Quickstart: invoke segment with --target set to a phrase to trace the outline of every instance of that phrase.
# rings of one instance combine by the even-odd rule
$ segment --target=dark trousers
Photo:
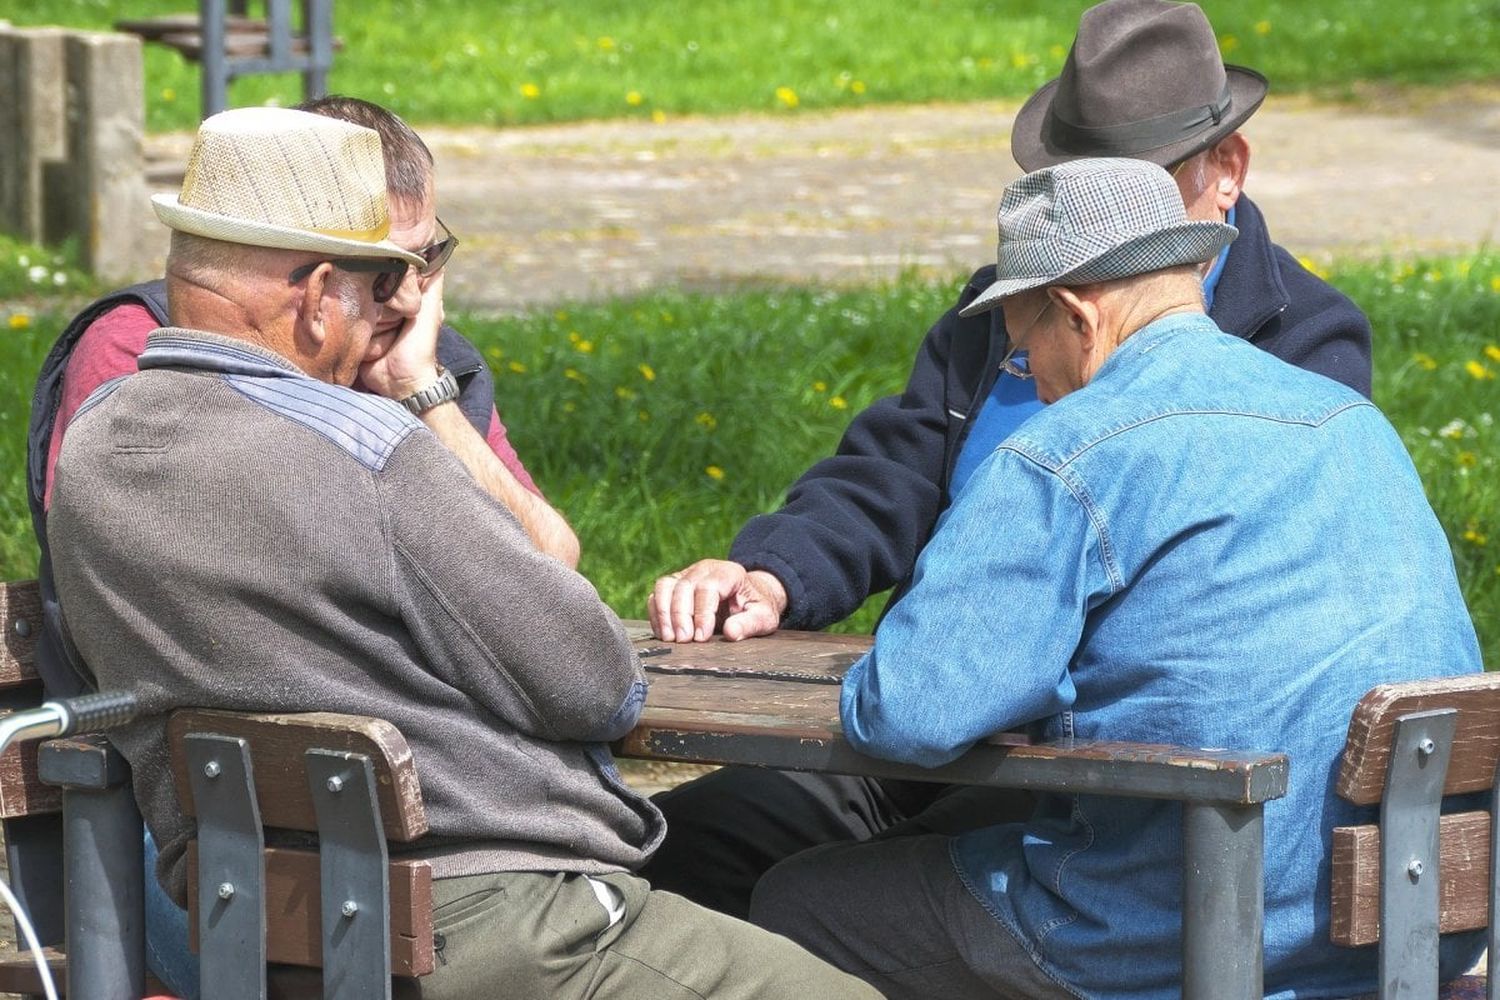
[[[741,918],[749,917],[751,893],[762,875],[774,865],[800,852],[823,844],[936,833],[951,835],[1029,816],[1033,800],[1025,792],[835,775],[789,772],[747,767],[727,767],[653,797],[669,824],[666,840],[641,873],[654,887],[682,895],[705,906]]]

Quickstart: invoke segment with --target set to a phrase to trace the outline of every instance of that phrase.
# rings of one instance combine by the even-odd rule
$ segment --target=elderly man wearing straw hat
[[[76,413],[57,460],[48,533],[67,632],[104,689],[136,690],[144,715],[114,739],[132,766],[135,794],[160,850],[158,876],[175,900],[185,899],[187,822],[168,775],[166,715],[184,704],[250,711],[324,710],[388,718],[412,745],[430,822],[436,930],[445,942],[436,973],[408,988],[425,997],[876,997],[875,991],[780,937],[660,892],[633,874],[662,839],[661,814],[622,783],[605,744],[633,726],[645,696],[644,674],[621,625],[585,579],[537,549],[513,513],[489,495],[417,415],[453,402],[451,377],[413,386],[399,401],[350,389],[371,348],[380,309],[422,257],[391,242],[379,135],[366,128],[297,111],[263,108],[223,112],[200,125],[180,195],[154,198],[157,215],[174,230],[167,277],[172,326],[152,333],[135,375],[102,385]]]
[[[992,265],[971,276],[957,302],[928,332],[902,395],[880,400],[854,418],[834,455],[810,468],[789,490],[782,509],[750,520],[735,539],[728,560],[705,559],[657,581],[647,609],[657,634],[668,641],[705,640],[718,631],[731,640],[785,628],[819,629],[849,616],[871,596],[894,586],[897,597],[911,584],[917,554],[970,475],[1002,440],[1042,406],[1032,384],[1005,372],[999,362],[1012,343],[999,311],[966,316],[960,312],[994,280]],[[1233,223],[1242,235],[1200,269],[1207,312],[1223,329],[1281,359],[1369,394],[1371,329],[1356,306],[1273,243],[1259,209],[1243,193],[1251,147],[1239,129],[1261,105],[1268,82],[1255,70],[1223,64],[1213,28],[1197,5],[1163,0],[1107,0],[1085,11],[1060,77],[1041,87],[1018,113],[1010,138],[1014,158],[1025,171],[1086,156],[1126,156],[1160,164],[1171,170],[1191,218]],[[944,826],[992,817],[994,802],[975,812],[945,799],[931,807],[934,786],[728,767],[658,797],[671,831],[648,871],[665,887],[733,913],[743,913],[755,878],[781,856],[814,843],[876,835],[897,825]]]
[[[992,283],[964,307],[966,316],[1002,311],[1013,343],[1002,363],[1049,403],[978,465],[917,561],[916,581],[879,626],[872,651],[852,667],[842,684],[841,719],[851,743],[874,756],[923,765],[943,764],[994,731],[1034,723],[1043,735],[1286,751],[1292,760],[1289,792],[1265,811],[1265,994],[1275,997],[1344,997],[1375,989],[1375,952],[1331,945],[1326,877],[1333,826],[1371,820],[1329,792],[1352,706],[1372,684],[1481,669],[1477,641],[1456,580],[1449,547],[1399,438],[1374,405],[1347,387],[1284,364],[1220,329],[1204,312],[1198,268],[1235,238],[1233,226],[1188,218],[1171,177],[1159,166],[1131,159],[1095,159],[1044,168],[1010,185],[999,208],[999,259]],[[1030,818],[953,836],[933,834],[814,848],[771,869],[756,886],[751,917],[865,977],[892,997],[1178,997],[1180,989],[1181,864],[1180,805],[1109,797],[1044,795]],[[1445,940],[1444,971],[1457,976],[1482,945],[1471,935]]]

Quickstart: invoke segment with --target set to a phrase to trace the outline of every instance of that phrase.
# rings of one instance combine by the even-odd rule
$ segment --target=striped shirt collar
[[[269,349],[242,339],[208,332],[183,328],[165,327],[152,332],[138,360],[139,369],[166,367],[193,368],[253,376],[312,378],[291,361]]]

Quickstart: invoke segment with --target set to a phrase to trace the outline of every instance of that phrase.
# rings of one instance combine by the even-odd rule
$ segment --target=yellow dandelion
[[[504,357],[502,349],[497,346],[492,346],[486,349],[485,354],[493,361],[498,363]]]
[[[704,469],[705,474],[710,478],[716,481],[721,481],[725,474],[723,469],[716,465],[709,465]]]
[[[1424,280],[1430,283],[1442,282],[1444,276],[1441,271],[1434,269],[1429,269],[1424,275]]]
[[[1471,360],[1465,363],[1465,370],[1469,375],[1477,380],[1493,380],[1496,374],[1484,364],[1476,360]]]
[[[844,397],[840,395],[835,395],[829,399],[829,405],[833,408],[839,410],[846,409],[848,404]]]
[[[717,426],[717,420],[712,414],[705,411],[697,414],[695,418],[695,422],[706,430],[711,431],[715,430]]]
[[[1491,290],[1496,293],[1500,293],[1500,275],[1496,275],[1491,278],[1490,283]]]
[[[8,325],[11,330],[23,330],[29,328],[31,321],[30,316],[24,313],[15,313],[10,316],[8,320]]]
[[[659,109],[654,109],[651,114],[651,121],[656,124],[661,124],[665,122],[667,118],[666,113]]]
[[[821,380],[817,380],[812,383],[812,387],[815,392],[822,393],[827,390],[827,383]]]
[[[778,86],[775,91],[776,99],[783,105],[788,108],[796,108],[800,102],[798,95],[792,88],[785,86]]]
[[[576,412],[577,407],[575,402],[570,400],[563,403],[562,408],[565,413],[572,413]]]
[[[856,95],[863,95],[866,91],[866,85],[863,81],[855,80],[850,83],[849,88],[852,93]]]
[[[640,422],[649,422],[651,418],[650,414],[644,410],[639,410],[637,413],[637,417]]]
[[[169,86],[161,90],[161,96],[162,100],[169,102],[175,101],[177,95],[175,90]]]
[[[1485,356],[1494,361],[1500,362],[1500,346],[1493,344],[1485,345],[1483,352]]]
[[[1431,355],[1424,352],[1419,352],[1413,355],[1412,360],[1417,366],[1427,371],[1434,371],[1438,366],[1438,362]]]
[[[1023,69],[1033,62],[1035,58],[1026,53],[1012,52],[1010,58],[1011,66],[1015,69]]]
[[[649,364],[643,363],[638,364],[638,370],[643,378],[648,382],[656,380],[656,374],[653,368]]]
[[[1226,55],[1234,51],[1239,45],[1239,41],[1237,37],[1232,35],[1224,35],[1219,40],[1222,53]]]
[[[519,91],[522,97],[529,100],[533,100],[539,98],[541,91],[538,85],[532,82],[528,82],[521,85]]]
[[[1462,535],[1463,539],[1477,546],[1481,547],[1487,544],[1488,538],[1486,534],[1482,533],[1471,527]]]
[[[1254,26],[1254,30],[1257,35],[1264,36],[1269,34],[1272,28],[1270,20],[1260,20]]]
[[[609,36],[603,36],[598,38],[597,43],[598,47],[604,51],[613,51],[617,46],[616,40]]]
[[[564,377],[583,384],[586,380],[585,376],[576,369],[569,367],[564,370]]]
[[[1456,459],[1457,464],[1462,468],[1472,468],[1478,464],[1478,457],[1476,453],[1467,450],[1458,452]]]
[[[633,400],[637,397],[637,393],[633,390],[624,386],[616,386],[615,391],[616,397],[627,402]]]
[[[1326,280],[1328,276],[1327,272],[1315,261],[1312,258],[1304,256],[1298,256],[1298,263],[1308,271],[1318,277]]]
[[[514,373],[520,374],[524,373],[528,370],[525,364],[516,360],[511,360],[508,365],[509,370]]]
[[[590,340],[584,339],[579,339],[574,346],[577,351],[584,354],[590,354],[594,351],[595,347],[594,343]]]
[[[644,100],[643,96],[639,91],[631,90],[625,96],[625,100],[627,104],[634,107],[642,104]]]

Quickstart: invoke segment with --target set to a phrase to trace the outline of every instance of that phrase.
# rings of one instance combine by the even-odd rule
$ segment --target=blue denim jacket
[[[985,734],[1038,721],[1042,735],[1288,752],[1292,761],[1289,793],[1266,810],[1265,981],[1269,997],[1346,996],[1375,988],[1375,949],[1342,949],[1329,944],[1328,868],[1332,827],[1373,818],[1333,795],[1334,768],[1354,704],[1379,682],[1480,671],[1479,651],[1445,538],[1398,437],[1374,405],[1343,385],[1286,365],[1192,313],[1162,319],[1127,339],[1086,386],[1032,416],[979,467],[918,559],[913,586],[881,623],[873,649],[846,676],[840,709],[852,744],[875,756],[930,765],[948,762]],[[1086,997],[1167,998],[1180,994],[1181,806],[1175,803],[1092,796],[1048,796],[1028,823],[991,827],[954,840],[954,865],[979,900],[1023,942],[1047,972]],[[1458,974],[1480,945],[1471,935],[1445,938],[1445,974]]]

